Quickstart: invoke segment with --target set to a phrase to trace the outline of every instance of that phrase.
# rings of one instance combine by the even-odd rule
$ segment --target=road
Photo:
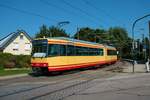
[[[0,80],[0,100],[9,100],[7,99],[15,100],[37,99],[42,97],[46,98],[44,97],[51,94],[53,95],[54,93],[56,96],[51,96],[51,98],[55,100],[58,96],[60,94],[56,92],[59,90],[63,90],[64,92],[64,96],[61,97],[68,96],[72,91],[67,91],[65,90],[69,88],[67,87],[71,87],[77,84],[79,84],[86,81],[98,78],[106,78],[115,75],[115,73],[112,73],[108,71],[107,72],[100,68],[98,69],[80,70],[69,71],[64,73],[61,75],[43,76],[35,76],[37,77],[29,76],[25,76],[8,79],[4,79]]]
[[[80,99],[91,100],[93,96],[93,99],[97,99],[99,100],[99,95],[104,98],[105,96],[110,94],[110,98],[112,98],[111,96],[111,92],[113,93],[115,92],[122,91],[118,89],[127,89],[131,87],[132,89],[133,84],[141,83],[139,85],[134,87],[139,87],[148,88],[146,84],[145,86],[145,81],[150,82],[147,75],[149,75],[150,74],[143,75],[138,77],[131,74],[129,77],[131,76],[131,78],[120,78],[121,76],[123,77],[127,77],[125,76],[129,74],[127,73],[119,73],[108,71],[109,70],[114,67],[114,68],[120,66],[128,66],[123,63],[115,63],[117,64],[113,65],[103,68],[88,70],[81,71],[77,70],[66,72],[65,73],[61,75],[49,76],[38,76],[40,77],[26,76],[8,79],[4,79],[0,80],[0,100],[9,100],[7,99],[16,100],[64,100],[76,100]],[[143,80],[144,83],[143,83],[139,80]],[[129,86],[128,83],[128,79],[129,79]],[[138,81],[135,80],[136,78]],[[114,83],[115,86],[113,86]],[[132,82],[133,79],[134,81]],[[116,86],[121,86],[119,87]],[[146,94],[141,94],[144,95]]]
[[[62,100],[150,100],[150,73],[144,73],[146,74],[140,73],[134,75],[132,74],[130,75],[110,78],[103,80],[100,79],[94,80],[96,82],[93,82],[94,84],[95,85],[83,91],[77,93],[73,95],[67,97]]]

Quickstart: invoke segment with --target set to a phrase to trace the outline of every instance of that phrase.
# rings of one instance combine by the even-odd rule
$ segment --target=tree
[[[40,28],[40,30],[36,35],[35,37],[37,38],[50,37],[68,37],[67,32],[66,34],[65,30],[59,28],[54,26],[49,27],[49,29],[46,25],[42,25]]]
[[[36,35],[35,37],[38,38],[43,38],[44,36],[47,37],[49,33],[48,32],[47,26],[46,25],[42,25],[40,28],[40,30]]]
[[[108,36],[107,31],[103,29],[95,29],[94,34],[95,32],[94,36],[95,34],[95,42],[100,43],[105,43],[108,38],[107,39]]]
[[[55,37],[69,37],[65,31],[65,30],[59,28],[54,26],[53,26],[49,27],[49,28],[48,32],[49,30],[49,34],[52,34],[48,36]]]
[[[128,35],[127,31],[123,28],[119,27],[113,27],[115,28],[110,28],[108,31],[110,37],[110,41],[114,42],[112,41],[115,40],[114,44],[116,47],[120,52],[120,57],[128,57],[126,56],[130,57],[131,55],[130,54],[132,46],[131,40],[132,41],[128,36]]]
[[[89,38],[90,38],[89,35],[94,33],[94,30],[88,27],[84,27],[86,28],[81,28],[74,36],[74,38],[82,40],[91,41]]]
[[[80,40],[84,40],[94,42],[101,43],[109,45],[115,46],[120,53],[120,57],[126,57],[130,58],[131,56],[130,52],[131,53],[132,44],[132,40],[133,39],[129,38],[127,31],[123,28],[119,27],[115,27],[111,28],[107,31],[103,29],[94,29],[88,27],[82,28],[73,36],[77,39],[78,39],[78,35]]]
[[[100,40],[101,39],[106,36],[104,34],[106,31],[102,29],[94,29],[87,27],[84,28],[81,28],[74,36],[74,38],[78,39],[79,38],[81,40],[89,41],[94,42],[99,42]]]

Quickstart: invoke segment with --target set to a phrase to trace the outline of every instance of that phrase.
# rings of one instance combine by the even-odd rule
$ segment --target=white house
[[[10,53],[14,55],[22,55],[20,54],[25,55],[29,55],[31,54],[32,46],[32,40],[30,36],[24,31],[23,30],[19,30],[16,32],[11,33],[5,37],[1,39],[0,40],[0,51],[4,53]]]

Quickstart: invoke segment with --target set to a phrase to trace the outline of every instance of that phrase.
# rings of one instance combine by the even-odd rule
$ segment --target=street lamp
[[[58,22],[57,25],[58,28],[60,28],[65,25],[70,24],[70,22],[68,21],[61,21],[63,22]]]
[[[134,44],[135,42],[134,42],[134,29],[137,22],[147,17],[149,17],[150,16],[150,14],[148,14],[144,16],[137,19],[133,22],[133,24],[132,24],[132,38],[133,40],[132,40],[132,43],[133,45],[132,45],[132,57],[133,57],[133,73],[134,73],[134,68],[135,67],[134,64],[135,64],[135,56],[133,55],[135,50],[135,48],[134,45],[136,45]],[[149,35],[149,39],[150,39],[150,35]],[[150,34],[150,33],[149,33]]]
[[[61,21],[63,22],[58,22],[56,26],[56,27],[60,29],[61,27],[66,25],[71,23],[68,21]],[[70,34],[67,35],[70,37]]]

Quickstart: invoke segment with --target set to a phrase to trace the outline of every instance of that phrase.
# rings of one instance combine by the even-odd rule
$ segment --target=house
[[[31,38],[26,32],[22,30],[17,30],[19,31],[11,33],[5,37],[1,39],[0,40],[0,51],[4,53],[10,53],[14,55],[29,55],[31,54],[32,46],[32,40]]]

